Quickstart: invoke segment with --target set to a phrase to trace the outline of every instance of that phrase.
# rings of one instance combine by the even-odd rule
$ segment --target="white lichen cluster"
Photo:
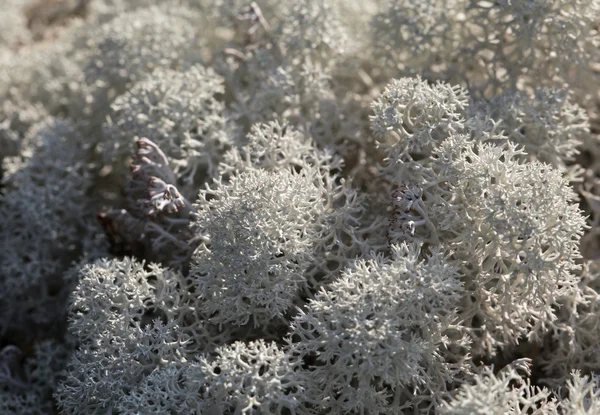
[[[600,266],[600,110],[599,0],[373,0],[368,2],[332,0],[7,0],[0,13],[0,413],[25,415],[84,414],[276,414],[280,415],[483,414],[597,414],[600,410]]]

